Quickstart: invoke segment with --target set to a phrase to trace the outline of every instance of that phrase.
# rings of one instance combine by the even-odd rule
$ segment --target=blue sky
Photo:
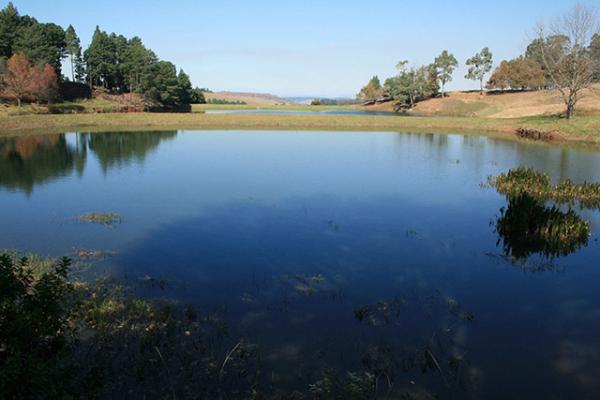
[[[377,74],[382,80],[394,74],[397,61],[405,59],[416,65],[430,63],[442,50],[447,49],[455,55],[461,64],[449,89],[469,89],[478,87],[476,83],[465,80],[464,60],[485,46],[490,47],[496,61],[514,57],[523,52],[531,36],[533,26],[541,19],[549,19],[569,9],[576,2],[569,0],[440,1],[426,0],[413,1],[315,0],[288,1],[262,0],[251,1],[233,0],[208,1],[180,0],[167,2],[155,0],[113,0],[93,1],[51,0],[12,0],[22,14],[29,14],[44,22],[55,22],[65,27],[72,23],[86,47],[97,24],[105,31],[120,33],[128,37],[137,35],[163,59],[171,61],[190,75],[194,85],[220,90],[264,92],[285,96],[353,96],[371,76]],[[9,2],[0,0],[0,5],[4,6]]]

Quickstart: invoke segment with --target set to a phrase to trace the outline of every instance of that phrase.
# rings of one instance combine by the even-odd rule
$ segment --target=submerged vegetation
[[[461,323],[473,320],[472,314],[464,311],[457,301],[440,293],[418,298],[407,297],[400,301],[382,301],[356,308],[355,316],[360,320],[381,318],[375,314],[388,314],[386,305],[395,304],[403,310],[390,317],[390,324],[361,324],[381,338],[377,341],[361,344],[357,355],[363,368],[356,370],[335,369],[322,360],[321,367],[310,373],[303,390],[280,387],[269,364],[269,349],[237,336],[225,321],[220,311],[203,312],[193,305],[181,304],[167,299],[153,300],[138,297],[132,288],[112,278],[85,281],[78,278],[77,267],[67,258],[52,260],[37,258],[20,258],[14,253],[0,256],[0,389],[7,398],[114,398],[126,393],[133,398],[182,398],[273,399],[336,399],[401,398],[459,390],[472,378],[464,358],[465,352],[453,338]],[[416,319],[425,322],[407,336],[396,328]],[[322,282],[325,278],[315,275],[310,277],[294,276],[293,280]]]
[[[106,213],[93,213],[81,215],[77,217],[77,220],[81,222],[101,224],[107,226],[112,226],[116,224],[120,224],[122,222],[122,218],[119,214],[112,212]]]

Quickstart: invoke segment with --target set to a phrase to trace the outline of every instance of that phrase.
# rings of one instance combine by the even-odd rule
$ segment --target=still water
[[[316,111],[318,110],[288,110],[266,109],[263,110],[259,109],[254,110],[252,109],[233,109],[229,110],[206,110],[205,114],[249,114],[272,115],[347,115],[370,116],[407,116],[404,114],[388,111],[374,111],[333,109]]]
[[[74,254],[80,249],[97,249],[114,254],[94,267],[97,274],[112,274],[134,281],[149,277],[170,283],[164,287],[139,289],[144,296],[170,298],[224,314],[233,344],[241,338],[259,346],[274,386],[303,391],[320,377],[320,370],[370,371],[378,376],[379,393],[401,393],[401,388],[424,387],[447,398],[526,399],[596,398],[600,391],[600,214],[593,210],[575,209],[580,218],[591,221],[591,238],[559,253],[519,240],[519,233],[497,228],[508,210],[524,207],[481,185],[487,177],[521,165],[547,172],[555,180],[600,181],[600,153],[473,136],[394,133],[296,132],[225,132],[77,133],[0,139],[0,248],[57,256]],[[123,222],[110,227],[76,222],[73,217],[90,212],[117,212]],[[428,368],[415,367],[423,357]]]

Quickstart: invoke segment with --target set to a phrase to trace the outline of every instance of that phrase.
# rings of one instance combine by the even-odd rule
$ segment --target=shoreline
[[[547,141],[534,141],[548,143],[572,143],[593,145],[600,144],[600,117],[576,117],[570,121],[553,117],[539,117],[510,119],[466,117],[379,116],[331,115],[209,114],[199,113],[107,113],[105,114],[52,114],[8,116],[0,116],[0,137],[75,131],[95,132],[117,130],[123,131],[190,130],[298,130],[363,131],[410,131],[436,133],[462,133],[501,137],[516,137],[517,129],[524,128],[553,133],[554,139]]]

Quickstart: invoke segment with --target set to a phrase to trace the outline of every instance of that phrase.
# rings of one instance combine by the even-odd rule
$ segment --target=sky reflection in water
[[[433,334],[451,325],[452,333],[447,342],[449,355],[466,354],[469,393],[487,398],[548,398],[552,395],[589,398],[600,389],[600,324],[598,211],[575,210],[578,217],[591,222],[590,240],[556,250],[538,242],[534,246],[505,227],[511,220],[503,217],[509,201],[492,190],[479,187],[487,176],[523,165],[547,172],[554,179],[600,181],[600,154],[565,148],[541,146],[474,136],[394,133],[290,132],[154,132],[50,135],[0,139],[0,247],[59,256],[81,248],[113,251],[117,254],[97,266],[98,271],[118,274],[134,281],[147,277],[167,280],[167,287],[140,289],[144,295],[169,297],[225,314],[231,337],[243,337],[268,349],[266,359],[284,384],[301,386],[314,381],[314,367],[325,364],[358,371],[372,345],[385,343],[390,348],[419,347]],[[71,217],[90,212],[118,212],[124,221],[113,228],[77,223]],[[413,379],[444,387],[438,376],[407,375],[400,383]],[[400,316],[382,318],[382,307],[402,304]],[[366,304],[372,313],[361,322],[355,312]],[[523,210],[524,202],[511,202],[512,210]],[[464,319],[467,311],[476,318],[471,322]],[[545,216],[543,204],[536,215]]]

